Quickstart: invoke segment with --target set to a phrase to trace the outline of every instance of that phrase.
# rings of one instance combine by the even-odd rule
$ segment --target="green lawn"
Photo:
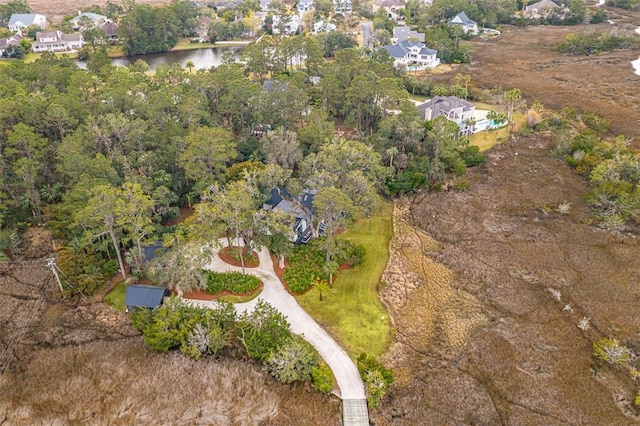
[[[104,301],[113,308],[118,311],[124,312],[126,308],[125,303],[125,298],[126,286],[124,280],[116,285],[116,287],[112,290],[104,297]]]
[[[506,126],[496,130],[484,131],[473,134],[470,138],[470,144],[479,147],[480,151],[486,151],[494,146],[507,140],[510,135],[510,125]],[[526,121],[525,115],[521,112],[515,111],[513,114],[513,120],[516,124],[514,129],[522,129]],[[482,108],[485,109],[492,109],[490,108]]]
[[[384,352],[390,340],[390,324],[388,314],[381,304],[377,289],[389,256],[388,249],[389,241],[392,235],[392,216],[393,204],[385,201],[376,215],[359,221],[339,237],[366,247],[366,256],[363,264],[353,269],[341,271],[333,287],[324,296],[323,301],[319,301],[319,294],[316,288],[296,298],[302,307],[334,336],[338,339],[350,355],[354,358],[362,352],[366,352],[376,357]]]
[[[262,292],[262,287],[249,295],[228,295],[219,297],[217,300],[222,302],[233,303],[245,303],[250,301],[254,299],[259,296]]]

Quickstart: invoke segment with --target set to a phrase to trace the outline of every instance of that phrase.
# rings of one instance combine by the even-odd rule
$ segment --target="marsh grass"
[[[224,425],[250,425],[265,424],[292,425],[304,418],[304,423],[336,425],[340,420],[339,401],[312,390],[310,385],[281,385],[271,378],[254,363],[226,358],[193,361],[177,352],[158,353],[148,350],[139,337],[114,341],[97,341],[84,345],[40,350],[21,373],[5,374],[0,384],[0,416],[10,424],[71,424],[114,425],[199,424]]]

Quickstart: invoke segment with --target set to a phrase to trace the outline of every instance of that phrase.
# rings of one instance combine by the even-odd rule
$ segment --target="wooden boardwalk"
[[[368,408],[366,399],[342,399],[343,407],[343,426],[369,426]]]

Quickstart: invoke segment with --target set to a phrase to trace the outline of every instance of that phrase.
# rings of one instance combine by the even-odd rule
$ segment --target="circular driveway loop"
[[[295,299],[286,290],[275,273],[271,257],[267,249],[263,248],[259,253],[259,266],[255,268],[245,268],[246,273],[254,275],[262,280],[264,287],[260,295],[250,302],[234,304],[236,311],[240,314],[253,309],[259,299],[268,302],[286,316],[293,333],[300,335],[314,347],[331,369],[340,389],[340,396],[343,400],[352,399],[366,399],[364,385],[355,364],[342,347],[313,319],[301,308]],[[206,268],[213,271],[220,272],[241,271],[240,267],[230,265],[220,259],[216,251],[211,261]],[[190,304],[206,307],[213,306],[215,302],[189,299]]]

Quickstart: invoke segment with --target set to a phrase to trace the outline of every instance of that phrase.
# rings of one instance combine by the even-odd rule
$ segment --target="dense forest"
[[[59,243],[61,269],[86,292],[97,288],[127,260],[124,250],[130,247],[129,264],[142,252],[140,247],[174,228],[159,226],[178,212],[178,207],[193,206],[203,214],[211,214],[212,201],[231,193],[252,192],[251,208],[259,208],[270,186],[283,185],[295,190],[332,188],[339,192],[322,196],[326,202],[349,199],[354,216],[371,210],[376,192],[401,193],[420,187],[440,187],[451,176],[463,176],[467,164],[476,164],[482,157],[458,133],[458,127],[443,119],[425,123],[409,99],[402,80],[388,58],[371,58],[354,49],[338,50],[334,62],[326,63],[315,39],[302,36],[285,39],[266,37],[246,49],[241,63],[227,63],[215,69],[190,72],[177,66],[161,68],[150,75],[143,66],[115,67],[107,64],[94,71],[80,70],[71,59],[47,54],[34,63],[10,62],[0,68],[3,84],[0,90],[0,152],[1,248],[8,253],[19,245],[22,232],[33,224],[45,225]],[[308,57],[303,67],[294,59],[298,54]]]

